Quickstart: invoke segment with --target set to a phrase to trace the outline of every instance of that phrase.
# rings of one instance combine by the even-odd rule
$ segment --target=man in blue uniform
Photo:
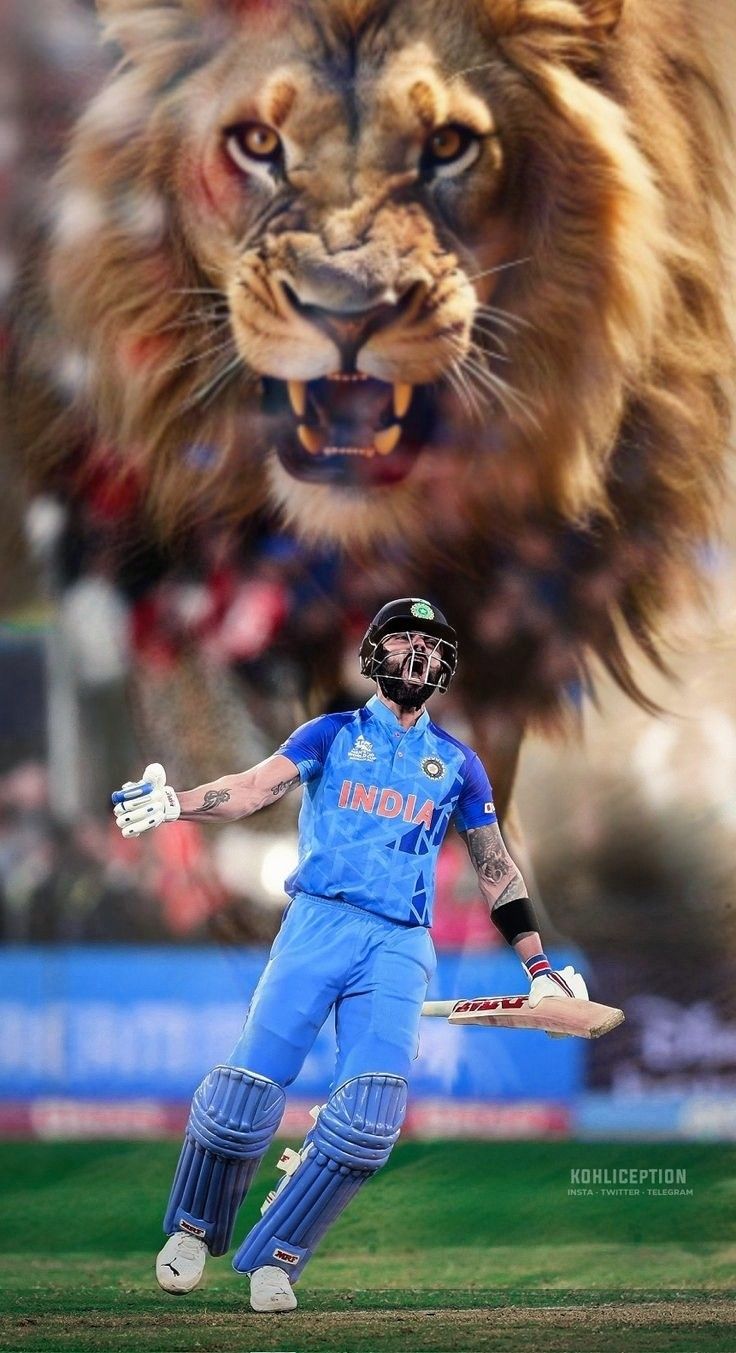
[[[284,1311],[297,1305],[293,1286],[323,1235],[366,1180],[387,1161],[404,1119],[410,1067],[417,1053],[421,1006],[436,963],[430,932],[437,854],[451,821],[463,833],[494,923],[513,946],[532,981],[530,1001],[586,994],[578,973],[555,974],[543,952],[534,911],[519,871],[506,851],[496,819],[490,782],[476,754],[429,719],[424,703],[449,687],[457,662],[457,635],[440,611],[421,598],[402,598],[384,605],[372,622],[361,645],[361,672],[376,683],[376,694],[359,710],[320,717],[298,728],[276,754],[251,769],[183,793],[172,790],[160,765],[148,766],[142,779],[113,794],[117,824],[127,837],[178,819],[228,821],[251,814],[301,784],[305,790],[300,814],[298,863],[285,888],[292,899],[251,1003],[241,1036],[227,1062],[208,1073],[195,1095],[164,1222],[169,1239],[157,1258],[157,1281],[170,1293],[190,1292],[200,1280],[208,1254],[222,1255],[230,1245],[236,1214],[283,1113],[286,1087],[294,1080],[329,1013],[335,1010],[337,1056],[332,1088],[289,1173],[236,1253],[233,1267],[251,1276],[251,1304],[255,1310]]]

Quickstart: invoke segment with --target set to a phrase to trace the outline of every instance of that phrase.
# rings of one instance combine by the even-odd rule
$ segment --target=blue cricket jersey
[[[349,903],[406,925],[431,925],[437,856],[451,819],[461,831],[497,822],[489,779],[476,753],[433,723],[425,710],[412,728],[404,731],[394,713],[374,695],[363,708],[349,712],[322,716],[298,728],[278,750],[295,764],[306,788],[299,818],[299,861],[285,886],[290,897],[303,893]]]

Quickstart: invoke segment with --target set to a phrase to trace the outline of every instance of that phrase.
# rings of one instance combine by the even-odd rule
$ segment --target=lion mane
[[[336,544],[365,567],[386,552],[459,616],[478,697],[539,711],[550,708],[595,652],[633,696],[638,694],[620,639],[627,628],[652,657],[671,591],[712,531],[727,441],[732,348],[724,311],[726,284],[719,237],[726,117],[691,6],[683,0],[153,0],[98,0],[107,38],[118,46],[119,64],[79,121],[57,181],[43,285],[49,310],[34,317],[24,361],[36,394],[24,400],[32,467],[41,479],[57,450],[79,446],[80,429],[111,442],[144,479],[147,504],[164,535],[207,521],[240,525],[256,513],[271,514],[312,544]]]

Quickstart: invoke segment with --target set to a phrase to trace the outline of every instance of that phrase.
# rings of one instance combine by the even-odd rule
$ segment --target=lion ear
[[[612,33],[620,21],[624,7],[625,0],[577,0],[577,4],[583,12],[591,27],[604,35]]]

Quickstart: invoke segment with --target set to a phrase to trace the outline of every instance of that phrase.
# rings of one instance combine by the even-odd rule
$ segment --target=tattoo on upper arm
[[[300,777],[298,773],[297,775],[288,780],[283,781],[272,788],[271,793],[274,798],[278,798],[296,786],[300,783]]]
[[[190,810],[191,814],[207,812],[225,803],[229,802],[230,798],[230,793],[226,790],[208,790],[204,796],[203,802],[201,806]]]

